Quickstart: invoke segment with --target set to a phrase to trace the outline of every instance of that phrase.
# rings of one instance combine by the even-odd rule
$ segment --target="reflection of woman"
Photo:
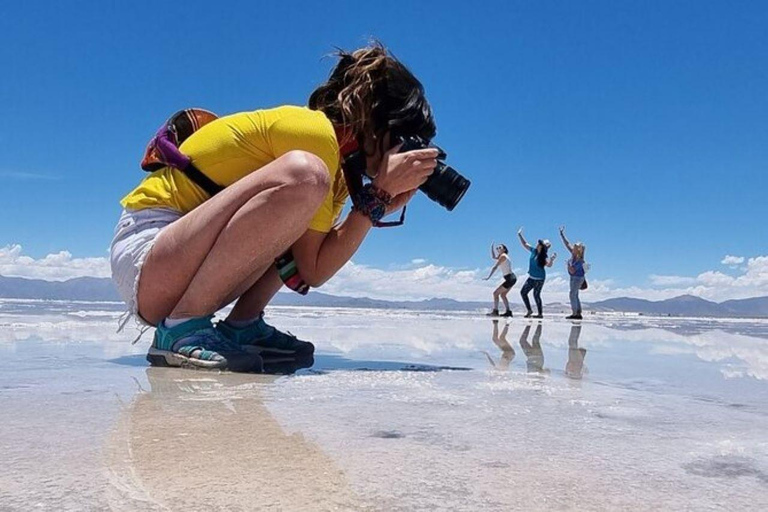
[[[382,215],[402,208],[435,169],[438,151],[433,148],[399,153],[391,138],[394,132],[431,139],[437,129],[422,86],[410,71],[378,44],[349,53],[343,52],[328,81],[312,92],[307,107],[289,106],[238,113],[213,120],[190,135],[178,149],[202,172],[203,180],[192,181],[187,173],[166,166],[154,172],[122,200],[124,211],[116,229],[111,251],[113,278],[132,315],[157,328],[149,356],[154,364],[232,369],[255,370],[262,365],[257,353],[264,350],[286,353],[313,353],[314,347],[265,324],[261,312],[284,283],[300,293],[323,284],[347,263]],[[348,183],[340,163],[354,154],[360,156],[373,183],[364,187]],[[225,320],[214,327],[211,320],[215,311],[235,300],[235,305]],[[342,222],[336,222],[348,197],[348,187],[353,187],[353,209]],[[213,196],[215,188],[198,186],[207,180],[223,190]]]
[[[582,309],[579,296],[579,292],[585,283],[585,263],[584,259],[585,253],[585,246],[581,241],[571,245],[565,235],[565,227],[560,227],[560,235],[563,243],[571,254],[571,258],[567,261],[567,267],[570,278],[570,292],[569,296],[572,309],[572,314],[566,319],[577,320],[582,320]]]
[[[551,245],[549,241],[545,239],[539,239],[535,248],[528,244],[523,235],[523,228],[518,229],[518,237],[523,247],[530,252],[528,278],[521,290],[521,295],[527,310],[525,317],[528,318],[532,316],[532,310],[528,295],[532,289],[537,308],[538,314],[533,318],[542,318],[542,303],[540,295],[546,278],[546,268],[553,265],[557,255],[555,252],[550,259],[548,256],[548,251]]]
[[[533,373],[549,373],[549,369],[543,369],[544,361],[543,351],[540,344],[540,339],[542,332],[542,325],[540,322],[533,333],[532,343],[527,342],[531,326],[527,324],[520,337],[520,345],[527,358],[527,371]]]
[[[492,357],[486,351],[485,354],[491,366],[498,370],[503,371],[508,369],[515,356],[515,353],[513,348],[508,342],[506,338],[509,328],[509,324],[505,324],[500,334],[499,332],[498,325],[498,320],[493,320],[493,331],[492,338],[495,345],[501,350],[501,354],[498,364],[494,363]]]
[[[201,379],[181,370],[148,368],[145,373],[152,389],[137,394],[131,404],[123,408],[120,419],[106,447],[106,455],[110,473],[120,485],[109,486],[108,491],[119,509],[154,510],[158,509],[191,510],[240,510],[256,496],[275,510],[360,510],[364,507],[352,492],[343,471],[317,445],[302,436],[288,434],[264,403],[263,390],[241,373],[220,373]],[[261,441],[243,450],[242,433],[244,428],[257,430]],[[179,449],[183,442],[196,443],[205,449]],[[222,484],[232,481],[233,475],[249,475],[236,480],[236,485]],[[267,384],[273,377],[265,377],[260,382]],[[179,468],[202,468],[197,470],[179,470]]]
[[[508,254],[508,249],[503,243],[494,248],[492,244],[491,249],[491,256],[496,262],[489,275],[483,280],[488,280],[495,272],[497,268],[501,269],[504,281],[493,291],[494,306],[490,316],[499,316],[498,305],[500,297],[503,302],[507,311],[500,316],[507,317],[513,317],[507,298],[507,294],[517,281],[517,278],[512,269],[511,261]]]
[[[569,344],[568,360],[565,369],[565,375],[570,378],[575,379],[582,379],[585,369],[584,361],[587,350],[578,346],[579,337],[581,332],[581,325],[572,325],[570,332],[568,344]]]

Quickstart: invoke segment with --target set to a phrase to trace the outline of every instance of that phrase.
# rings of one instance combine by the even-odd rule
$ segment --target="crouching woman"
[[[351,258],[374,225],[378,225],[382,215],[401,209],[435,168],[438,151],[430,148],[401,153],[391,144],[391,131],[431,139],[437,130],[422,85],[406,67],[378,44],[349,53],[343,52],[328,81],[311,94],[308,107],[288,106],[238,113],[213,120],[194,132],[178,148],[197,171],[221,190],[212,195],[189,173],[167,165],[151,174],[121,201],[123,209],[111,248],[112,276],[131,313],[144,323],[157,327],[148,357],[152,364],[259,371],[263,362],[258,354],[267,351],[298,354],[314,352],[313,346],[264,323],[263,310],[284,283],[302,293],[327,281]],[[364,160],[365,173],[373,179],[370,185],[350,184],[342,166],[353,155]],[[226,319],[213,325],[213,313],[235,300],[235,305]],[[352,210],[342,222],[336,221],[351,191],[355,202]]]

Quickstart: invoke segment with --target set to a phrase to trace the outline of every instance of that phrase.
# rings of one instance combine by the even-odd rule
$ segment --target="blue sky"
[[[518,268],[526,257],[513,237],[521,224],[530,238],[557,238],[557,225],[566,224],[570,235],[587,243],[593,278],[624,287],[649,285],[649,276],[695,276],[711,270],[734,276],[744,271],[719,264],[726,254],[752,258],[768,254],[766,190],[768,183],[768,5],[764,2],[420,2],[357,3],[334,2],[183,2],[47,2],[5,2],[0,9],[0,98],[4,113],[0,117],[0,247],[19,244],[33,260],[66,249],[76,258],[104,257],[119,210],[118,200],[144,177],[138,165],[145,143],[163,119],[179,108],[199,105],[221,114],[289,103],[303,105],[312,89],[326,77],[334,60],[321,58],[335,45],[351,49],[376,36],[410,67],[425,85],[438,121],[438,143],[448,151],[450,163],[474,181],[469,193],[454,213],[447,213],[421,195],[413,202],[405,228],[375,231],[355,257],[355,263],[381,269],[401,268],[417,258],[454,270],[486,267],[490,240],[507,242]]]

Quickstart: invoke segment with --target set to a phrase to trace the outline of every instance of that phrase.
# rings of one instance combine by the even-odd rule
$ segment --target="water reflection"
[[[509,343],[506,338],[509,328],[509,324],[505,323],[500,333],[499,330],[499,320],[494,319],[492,337],[493,343],[502,351],[497,364],[489,352],[483,351],[486,356],[490,364],[495,370],[502,371],[508,370],[511,363],[514,360],[515,352],[513,348]]]
[[[487,320],[465,313],[416,312],[379,310],[283,307],[270,309],[270,321],[280,328],[287,329],[315,342],[320,353],[315,359],[314,370],[325,369],[327,355],[332,354],[347,365],[347,361],[366,361],[365,369],[377,369],[381,361],[457,366],[477,365],[477,352],[487,350],[492,354],[493,366],[505,367],[505,356],[511,356],[501,347],[488,349]],[[600,369],[601,378],[639,371],[638,357],[644,360],[643,368],[653,368],[666,379],[664,363],[672,359],[679,361],[690,354],[705,363],[700,369],[716,368],[723,380],[768,379],[768,320],[736,320],[624,317],[616,315],[593,315],[584,325],[586,340],[590,350],[600,348],[600,360],[589,360],[590,366]],[[86,343],[98,348],[100,357],[111,359],[135,354],[138,347],[128,345],[136,332],[115,333],[120,310],[109,304],[57,303],[0,299],[0,352],[29,358],[37,364],[44,365],[56,346],[74,358],[80,351],[87,352]],[[579,375],[580,354],[563,351],[572,324],[546,319],[547,336],[538,347],[527,336],[533,352],[530,369],[543,368],[541,348],[546,348],[549,364],[562,369],[565,365],[565,354],[569,355],[575,369],[568,374]],[[524,327],[514,321],[506,337],[517,336]],[[275,369],[277,374],[292,373],[292,367]],[[145,348],[151,337],[148,333],[142,343]],[[498,325],[500,341],[505,325]],[[144,364],[142,355],[134,364]],[[48,344],[45,349],[39,348],[41,341]],[[630,357],[633,363],[621,366]]]
[[[587,350],[578,346],[580,336],[582,327],[579,323],[571,326],[568,342],[568,360],[565,367],[565,374],[568,378],[575,379],[582,379],[586,369],[584,362]]]
[[[285,356],[283,357],[264,357],[264,373],[272,375],[291,375],[295,373],[299,370],[311,368],[315,363],[313,355],[300,355],[296,357]]]
[[[349,490],[344,474],[326,454],[311,441],[283,429],[264,404],[264,399],[276,377],[263,375],[203,372],[166,368],[146,368],[147,384],[123,412],[107,449],[108,460],[113,486],[108,490],[113,508],[142,510],[195,509],[249,510],[262,505],[275,510],[331,508],[356,509],[355,498]]]
[[[531,328],[530,324],[526,325],[521,335],[519,343],[527,359],[526,363],[528,373],[546,374],[551,373],[549,369],[544,368],[544,356],[540,341],[542,333],[542,323],[538,323],[534,332],[531,343],[528,340]]]

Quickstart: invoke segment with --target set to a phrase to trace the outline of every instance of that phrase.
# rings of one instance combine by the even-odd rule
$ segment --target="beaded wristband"
[[[361,213],[369,218],[374,226],[378,227],[382,225],[381,220],[386,213],[387,206],[391,205],[392,201],[392,195],[370,183],[364,186],[362,191],[356,196],[352,210]]]

